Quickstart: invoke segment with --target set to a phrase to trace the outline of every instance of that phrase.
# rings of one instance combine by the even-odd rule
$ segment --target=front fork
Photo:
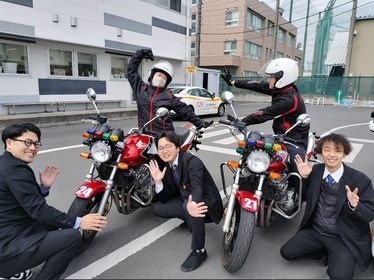
[[[254,212],[257,217],[258,209],[258,205],[261,199],[262,195],[262,188],[266,175],[261,174],[255,194],[253,194],[247,191],[239,191],[239,184],[241,169],[240,167],[242,163],[240,159],[239,166],[235,173],[235,177],[234,182],[232,186],[231,193],[229,197],[226,214],[223,227],[223,232],[228,232],[230,227],[230,223],[232,218],[233,213],[235,204],[235,199],[238,199],[241,207],[248,211]],[[223,187],[226,188],[224,180],[223,169],[224,165],[228,166],[227,163],[222,163],[220,167],[221,169],[221,174],[223,183]],[[231,171],[235,170],[229,167]],[[226,189],[224,189],[225,195],[226,193]]]

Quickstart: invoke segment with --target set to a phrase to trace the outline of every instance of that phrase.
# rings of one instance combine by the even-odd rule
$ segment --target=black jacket
[[[16,158],[10,152],[5,152],[0,158],[0,261],[15,256],[20,253],[33,246],[46,236],[48,231],[43,224],[49,227],[62,228],[73,228],[77,217],[66,214],[47,204],[45,198],[41,193],[33,171],[28,164]]]
[[[169,111],[174,110],[178,117],[190,122],[196,126],[199,127],[203,126],[203,121],[195,115],[191,108],[187,106],[184,102],[182,102],[168,90],[165,88],[158,88],[144,82],[138,72],[143,56],[141,50],[138,50],[131,59],[128,65],[128,79],[134,93],[136,99],[138,112],[138,124],[140,128],[147,122],[153,118],[158,108],[163,107],[167,108]],[[163,131],[174,131],[174,127],[171,119],[168,117],[164,119],[157,119],[150,124],[147,128],[152,131],[158,132]]]
[[[246,89],[269,95],[272,97],[271,106],[263,108],[249,115],[242,120],[248,125],[263,123],[273,119],[273,123],[272,127],[275,134],[284,134],[285,131],[296,123],[298,116],[306,112],[306,108],[303,100],[298,91],[297,87],[293,84],[279,90],[273,90],[269,89],[269,84],[263,81],[255,81],[235,81],[235,87]],[[302,139],[306,140],[308,137],[310,126],[308,125],[303,127],[299,126],[293,129],[288,136],[295,139]]]
[[[167,170],[163,180],[164,188],[157,196],[160,202],[166,202],[176,195],[180,195],[185,202],[191,193],[193,201],[197,203],[204,201],[208,208],[208,213],[211,219],[217,224],[221,221],[223,214],[223,207],[222,200],[216,185],[208,170],[200,159],[189,152],[181,151],[179,154],[177,171],[180,175],[180,179],[178,189],[175,186],[170,165],[167,163]]]
[[[374,192],[372,182],[366,175],[361,172],[344,165],[344,172],[339,182],[340,188],[338,191],[338,196],[335,210],[337,218],[336,225],[340,236],[344,243],[351,251],[355,257],[360,269],[364,270],[368,267],[372,260],[371,247],[371,236],[369,222],[374,219]],[[313,165],[313,169],[307,180],[305,180],[307,192],[308,192],[304,216],[302,220],[300,229],[311,227],[312,223],[313,213],[316,208],[321,189],[322,178],[325,168],[324,164]],[[354,211],[349,208],[348,203],[347,194],[345,188],[347,184],[353,192],[354,188],[358,188],[359,203]]]

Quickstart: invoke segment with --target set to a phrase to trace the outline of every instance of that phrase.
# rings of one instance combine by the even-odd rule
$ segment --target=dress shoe
[[[0,277],[0,279],[29,279],[31,278],[33,274],[32,270],[29,269],[29,270],[24,271],[16,274],[10,277]]]
[[[199,267],[207,258],[207,253],[205,249],[203,250],[205,251],[199,250],[193,250],[181,266],[181,271],[186,272],[192,271]]]

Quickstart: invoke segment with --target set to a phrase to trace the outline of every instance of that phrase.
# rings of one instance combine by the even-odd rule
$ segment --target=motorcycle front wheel
[[[223,252],[222,263],[226,270],[232,273],[238,271],[244,264],[247,258],[251,245],[254,233],[255,225],[255,213],[244,210],[236,200],[233,214],[230,222],[229,231],[224,233],[223,244]]]
[[[90,199],[84,199],[76,197],[72,203],[68,211],[68,214],[73,215],[78,217],[82,217],[87,214],[92,213],[97,213],[102,198],[102,194],[100,194]],[[98,231],[90,230],[81,230],[82,234],[82,243],[79,252],[80,253],[86,250],[90,245],[94,239]],[[109,209],[105,211],[104,216],[109,212],[110,206]]]

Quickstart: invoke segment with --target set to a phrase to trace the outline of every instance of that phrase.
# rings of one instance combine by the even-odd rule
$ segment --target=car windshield
[[[168,88],[173,94],[177,94],[184,90],[184,88]]]

